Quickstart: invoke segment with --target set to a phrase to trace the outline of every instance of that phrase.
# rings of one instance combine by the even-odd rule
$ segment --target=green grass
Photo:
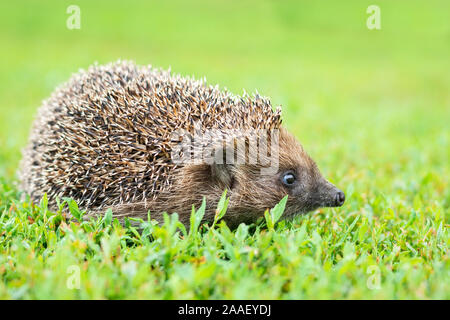
[[[80,30],[67,30],[65,9],[74,1],[2,2],[0,8],[2,49],[0,57],[0,298],[157,298],[220,299],[224,298],[349,299],[450,299],[448,237],[450,194],[449,190],[450,86],[450,30],[448,1],[355,1],[340,2],[230,1],[104,2],[78,1],[82,19]],[[296,135],[330,181],[347,193],[347,203],[340,209],[322,209],[289,222],[274,224],[280,208],[267,215],[258,225],[242,225],[232,232],[221,223],[213,227],[199,226],[184,231],[173,215],[161,226],[142,220],[139,232],[130,225],[121,226],[108,213],[96,220],[84,222],[66,219],[63,212],[49,213],[45,201],[35,205],[21,201],[15,185],[15,174],[36,108],[61,83],[81,67],[85,68],[95,61],[106,63],[120,58],[132,59],[139,63],[164,67],[185,75],[206,76],[209,82],[239,93],[256,90],[282,105],[285,126]],[[371,31],[366,28],[366,7],[372,4],[380,5],[382,30]],[[72,289],[77,275],[81,276],[79,289]],[[72,213],[78,213],[74,204],[70,202]],[[193,220],[203,212],[199,207]]]

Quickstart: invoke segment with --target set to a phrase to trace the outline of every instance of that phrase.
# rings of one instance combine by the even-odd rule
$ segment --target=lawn
[[[76,1],[81,10],[81,29],[68,30],[66,8],[75,1],[0,2],[0,236],[0,299],[409,299],[450,299],[448,248],[449,207],[450,71],[450,3],[446,1],[285,1]],[[237,94],[256,91],[271,98],[274,105],[282,105],[284,125],[296,135],[329,180],[346,193],[347,199],[343,208],[321,209],[290,221],[276,221],[282,207],[277,207],[256,225],[241,225],[235,231],[220,223],[214,226],[191,225],[190,230],[180,227],[176,215],[168,216],[164,224],[142,221],[139,230],[126,223],[122,225],[108,212],[93,221],[68,220],[65,214],[69,207],[74,216],[82,216],[74,202],[62,203],[60,212],[48,212],[45,198],[37,204],[22,201],[16,186],[16,172],[35,112],[43,100],[73,73],[95,62],[106,63],[120,58],[170,69],[177,73],[202,77]],[[368,30],[366,7],[375,3],[381,8],[381,30]],[[202,216],[202,208],[196,208],[192,218],[196,221]]]

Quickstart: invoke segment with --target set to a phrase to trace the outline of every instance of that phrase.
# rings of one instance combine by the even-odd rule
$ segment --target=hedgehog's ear
[[[211,170],[211,177],[213,181],[217,183],[223,188],[232,189],[235,185],[235,180],[236,166],[238,166],[245,163],[245,140],[242,135],[231,132],[225,134],[220,132],[215,137],[213,132],[210,137],[212,142],[207,149],[207,156],[206,158]]]
[[[234,182],[234,169],[235,165],[234,156],[234,149],[232,144],[228,142],[222,142],[224,143],[215,144],[212,149],[211,157],[209,162],[211,170],[211,177],[213,181],[217,183],[223,188],[232,189]]]
[[[233,165],[225,164],[219,164],[215,163],[211,165],[211,175],[213,180],[219,184],[222,188],[226,188],[229,190],[233,188],[234,182]]]

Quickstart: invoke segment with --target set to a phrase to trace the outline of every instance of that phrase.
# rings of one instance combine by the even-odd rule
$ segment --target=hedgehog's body
[[[335,204],[337,189],[321,177],[314,163],[292,136],[282,129],[279,111],[274,112],[268,100],[257,97],[236,97],[215,87],[207,86],[202,82],[146,67],[139,67],[127,61],[103,66],[95,66],[74,76],[67,84],[57,89],[39,110],[22,163],[20,173],[22,190],[29,194],[32,200],[38,201],[46,192],[53,207],[55,198],[72,197],[82,208],[97,214],[110,206],[116,216],[146,216],[149,209],[155,218],[161,217],[162,212],[178,212],[182,222],[187,223],[192,204],[198,206],[205,195],[208,205],[205,220],[212,220],[214,209],[224,189],[229,188],[230,206],[224,219],[230,224],[254,221],[265,209],[274,205],[286,194],[290,194],[286,215],[308,211],[317,207]],[[196,133],[219,132],[227,137],[222,141],[213,140],[207,145],[215,150],[218,143],[230,146],[230,132],[236,132],[246,132],[245,137],[271,131],[279,131],[279,171],[270,175],[262,175],[256,170],[260,164],[221,164],[201,162],[175,162],[172,153],[180,144],[181,135],[176,139],[174,133],[183,131],[185,135]],[[292,170],[303,192],[292,194],[295,188],[284,185],[279,175]]]

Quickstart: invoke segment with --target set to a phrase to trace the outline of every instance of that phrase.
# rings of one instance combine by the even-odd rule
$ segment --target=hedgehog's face
[[[338,189],[324,178],[314,162],[303,149],[296,139],[286,131],[281,129],[279,139],[278,166],[274,172],[263,174],[260,166],[244,164],[239,166],[235,166],[230,170],[231,176],[225,175],[236,201],[231,201],[235,206],[234,211],[239,212],[243,215],[250,214],[252,220],[263,213],[267,209],[276,205],[284,196],[289,195],[285,210],[284,217],[291,217],[296,214],[309,212],[320,207],[334,207],[341,206],[345,200],[344,193]]]
[[[337,207],[343,205],[345,198],[344,193],[322,177],[316,165],[314,163],[312,167],[296,166],[298,167],[282,170],[278,173],[278,177],[273,177],[279,179],[278,188],[280,196],[284,194],[288,194],[288,200],[284,216],[288,217],[298,213],[305,213],[321,207]]]

